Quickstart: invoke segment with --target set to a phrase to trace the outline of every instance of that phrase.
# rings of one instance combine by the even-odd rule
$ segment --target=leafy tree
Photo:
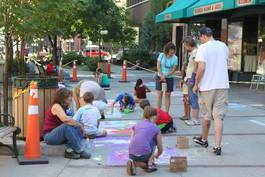
[[[172,25],[170,24],[156,24],[155,21],[155,16],[164,10],[167,6],[169,2],[169,0],[151,0],[151,8],[144,19],[142,26],[140,30],[140,47],[148,49],[150,52],[157,51],[161,51],[163,47],[167,42],[171,41],[172,29]]]
[[[84,1],[78,0],[48,0],[42,1],[44,0],[38,0],[33,9],[32,14],[32,18],[29,19],[29,23],[31,24],[33,28],[36,32],[36,36],[41,37],[48,37],[50,44],[52,48],[53,60],[55,64],[58,64],[58,44],[58,37],[62,37],[66,38],[75,36],[75,32],[72,27],[78,20],[79,15],[78,14],[82,9],[84,5],[88,0]]]
[[[23,26],[27,16],[27,7],[28,9],[30,3],[34,3],[34,1],[24,0],[16,0],[18,1],[10,0],[3,0],[1,1],[0,2],[0,27],[2,27],[3,31],[4,39],[4,43],[5,59],[3,77],[3,87],[4,109],[4,113],[8,113],[8,88],[9,72],[10,68],[9,64],[12,63],[13,55],[13,38],[18,36],[20,28],[21,29],[23,29]]]
[[[111,42],[118,43],[122,46],[126,46],[130,44],[134,41],[134,37],[136,33],[133,29],[129,27],[129,23],[126,17],[126,9],[118,8],[115,3],[111,0],[104,0],[98,1],[94,0],[90,0],[87,6],[85,11],[81,14],[80,20],[78,24],[75,28],[84,36],[89,36],[90,40],[99,44],[101,49],[101,40],[104,40],[104,42]],[[101,30],[107,30],[108,34],[101,35]]]

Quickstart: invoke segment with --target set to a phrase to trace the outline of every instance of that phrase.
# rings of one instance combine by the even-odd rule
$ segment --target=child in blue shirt
[[[132,112],[134,111],[136,104],[135,106],[135,102],[134,99],[132,95],[128,93],[121,93],[115,100],[112,106],[113,108],[115,104],[115,103],[119,102],[120,106],[120,111],[124,112],[124,110],[128,109]]]
[[[77,121],[84,125],[84,129],[85,131],[84,133],[86,137],[103,137],[107,135],[107,133],[105,130],[101,131],[98,130],[99,124],[100,124],[99,120],[101,119],[101,115],[97,107],[92,105],[94,98],[94,97],[92,93],[90,92],[86,92],[82,97],[81,107],[80,107],[76,113],[73,118]]]

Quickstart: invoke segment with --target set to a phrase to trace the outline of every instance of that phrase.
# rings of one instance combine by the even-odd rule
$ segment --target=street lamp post
[[[106,30],[101,30],[100,32],[99,45],[99,57],[101,61],[101,41],[102,35],[107,35],[108,33],[108,31]]]

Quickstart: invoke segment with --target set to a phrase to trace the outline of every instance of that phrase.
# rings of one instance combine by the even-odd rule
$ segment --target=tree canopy
[[[143,47],[147,49],[152,52],[155,51],[161,51],[163,47],[167,42],[171,41],[172,31],[172,25],[170,24],[156,24],[155,21],[155,16],[164,10],[169,2],[171,1],[167,0],[151,0],[151,7],[149,11],[144,19],[142,26],[140,30],[140,47],[143,48]]]

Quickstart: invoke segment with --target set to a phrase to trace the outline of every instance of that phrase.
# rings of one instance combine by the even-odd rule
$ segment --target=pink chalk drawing
[[[113,146],[126,146],[126,150],[130,142],[130,138],[128,137],[107,137],[109,136],[102,138],[98,138],[94,140],[95,146],[111,146],[109,147],[113,148]]]
[[[125,150],[115,150],[111,152],[108,158],[106,165],[109,166],[125,166],[127,161],[128,161],[128,151],[127,149]],[[185,155],[181,153],[179,149],[176,148],[166,147],[163,153],[156,161],[157,164],[160,165],[169,165],[170,157],[173,156],[183,156]]]
[[[106,130],[109,134],[113,135],[114,134],[130,134],[130,130],[132,126],[134,126],[137,122],[138,121],[127,120],[129,121],[125,120],[121,120],[123,121],[102,121],[100,125],[99,129]]]

